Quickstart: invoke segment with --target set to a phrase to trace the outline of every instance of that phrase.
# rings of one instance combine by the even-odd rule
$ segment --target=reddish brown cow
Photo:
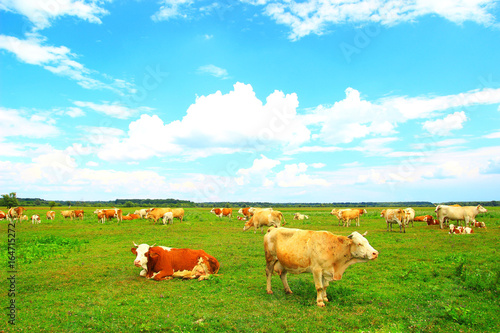
[[[7,216],[11,221],[15,219],[20,219],[20,218],[23,214],[24,210],[25,211],[27,210],[23,207],[19,206],[20,207],[14,207],[10,208],[7,214]]]
[[[55,215],[56,215],[55,211],[48,211],[46,214],[46,218],[49,220],[53,220],[55,219]]]
[[[6,214],[2,211],[0,211],[0,220],[2,220],[6,218]]]
[[[74,213],[75,211],[75,216],[76,218],[80,218],[82,221],[84,216],[84,211],[82,210],[75,210]]]
[[[122,221],[123,217],[122,214],[122,210],[120,209],[112,208],[114,209],[107,209],[97,210],[93,212],[98,215],[99,222],[103,222],[107,219],[117,218],[118,222]]]
[[[222,216],[228,216],[230,220],[232,216],[232,208],[214,208],[209,212],[213,213],[220,218],[224,217]]]
[[[247,219],[251,217],[254,214],[250,212],[250,207],[245,207],[247,208],[240,208],[238,211],[238,213],[244,216],[246,220]]]
[[[140,218],[140,215],[136,214],[128,214],[124,216],[121,218],[124,220],[132,220]]]
[[[146,278],[153,278],[157,281],[171,279],[175,277],[189,279],[197,278],[200,280],[206,279],[211,274],[215,274],[218,272],[220,265],[217,259],[202,250],[182,249],[171,248],[159,246],[151,247],[145,244],[141,244],[131,249],[136,256],[134,263],[137,267],[142,267],[146,266]]]

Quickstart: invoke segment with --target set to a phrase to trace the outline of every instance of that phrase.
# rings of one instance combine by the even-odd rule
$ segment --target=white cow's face
[[[145,255],[149,250],[150,246],[147,244],[141,244],[136,247],[137,248],[132,248],[132,253],[136,254],[136,258],[134,261],[134,265],[137,267],[143,268],[143,269],[147,270],[147,263],[148,259]]]
[[[378,256],[379,252],[372,247],[364,236],[357,232],[353,232],[353,233],[347,237],[353,240],[353,245],[351,249],[351,253],[355,259],[359,259],[365,261],[376,259]]]
[[[487,211],[487,209],[486,209],[480,205],[478,205],[477,208],[479,213],[486,213]]]

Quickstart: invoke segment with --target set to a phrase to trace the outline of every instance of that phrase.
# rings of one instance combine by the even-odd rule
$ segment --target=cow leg
[[[325,295],[326,297],[326,292],[323,283],[323,279],[322,270],[323,269],[319,268],[313,270],[313,277],[315,285],[317,292],[317,305],[321,307],[324,307],[325,305],[323,296]]]
[[[266,271],[267,285],[266,290],[268,294],[273,294],[272,288],[271,285],[272,276],[274,269],[275,264],[277,263],[277,259],[275,258],[266,251]]]
[[[284,269],[279,262],[275,265],[279,265],[281,268],[281,273],[279,274],[286,294],[292,294],[293,292],[291,290],[287,281],[287,271],[285,270]]]

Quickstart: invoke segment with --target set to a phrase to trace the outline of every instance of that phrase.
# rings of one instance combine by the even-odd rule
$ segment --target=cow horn
[[[137,247],[140,245],[137,245],[134,241],[133,244],[136,248]]]
[[[155,242],[154,244],[150,246],[150,248],[154,247],[156,244]]]
[[[366,236],[368,232],[369,231],[364,231],[366,232],[362,234],[362,236]]]
[[[351,234],[347,236],[350,240],[351,239],[353,238],[353,234]]]

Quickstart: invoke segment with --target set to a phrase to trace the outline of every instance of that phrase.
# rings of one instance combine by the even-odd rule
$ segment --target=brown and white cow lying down
[[[379,253],[371,246],[366,238],[358,232],[354,232],[348,236],[339,236],[326,231],[318,231],[283,228],[270,228],[264,238],[265,258],[266,256],[267,293],[272,295],[271,278],[274,271],[279,274],[286,293],[292,293],[287,281],[287,272],[297,274],[308,272],[312,272],[317,294],[317,305],[321,307],[325,306],[324,302],[328,302],[326,291],[330,281],[341,279],[344,272],[350,265],[360,262],[366,262],[377,258]]]
[[[211,274],[216,274],[220,266],[218,261],[212,256],[202,250],[182,249],[172,248],[161,246],[150,246],[146,244],[142,244],[138,245],[134,243],[134,247],[130,250],[137,256],[134,262],[134,266],[143,268],[139,275],[149,279],[153,278],[157,281],[175,278],[193,279],[196,278],[200,281],[207,278]]]

